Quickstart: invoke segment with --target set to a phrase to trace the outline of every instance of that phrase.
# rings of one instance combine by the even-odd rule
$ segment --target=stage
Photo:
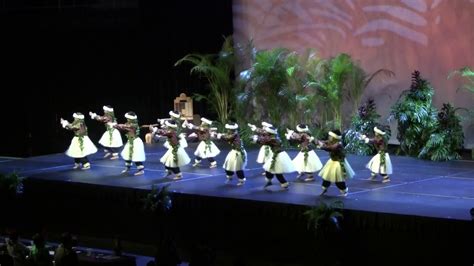
[[[169,189],[175,193],[191,194],[214,197],[303,205],[314,205],[315,199],[336,197],[344,202],[344,208],[354,210],[373,212],[420,216],[448,219],[471,220],[469,211],[474,205],[474,161],[432,162],[406,157],[391,155],[394,171],[390,183],[382,183],[380,177],[374,181],[367,180],[371,173],[364,167],[371,157],[349,155],[348,159],[356,173],[356,177],[348,181],[349,193],[348,197],[340,197],[338,190],[333,184],[325,196],[320,197],[322,179],[318,176],[315,182],[305,182],[296,180],[296,173],[285,175],[292,185],[288,191],[280,189],[278,181],[274,178],[272,187],[263,190],[264,179],[261,166],[255,162],[258,150],[254,149],[248,151],[249,160],[246,173],[247,181],[243,187],[236,187],[236,176],[231,184],[225,184],[225,173],[221,167],[227,152],[224,148],[216,159],[220,167],[208,169],[208,162],[204,160],[199,167],[194,168],[190,165],[182,168],[184,178],[175,182],[170,178],[163,178],[165,170],[159,159],[166,150],[159,144],[151,144],[146,147],[147,157],[145,175],[120,174],[124,167],[122,160],[110,160],[101,158],[104,153],[100,152],[90,157],[92,168],[88,170],[72,170],[72,160],[63,154],[55,154],[24,159],[4,158],[0,160],[0,172],[5,173],[16,171],[22,176],[30,179],[71,183],[82,183],[100,186],[106,186],[149,190],[152,185],[161,186],[169,184]],[[328,158],[328,154],[323,151],[316,151],[323,164]],[[294,158],[297,150],[289,150],[290,157]],[[194,150],[190,147],[186,150],[191,157]]]
[[[145,175],[121,174],[125,163],[121,160],[102,159],[102,151],[90,157],[92,168],[88,170],[72,170],[72,159],[61,153],[24,159],[4,158],[0,159],[0,172],[5,173],[16,171],[26,178],[22,205],[29,211],[21,216],[22,221],[34,219],[49,226],[86,234],[112,236],[118,232],[124,237],[137,241],[153,242],[163,230],[169,233],[172,227],[178,236],[172,236],[192,247],[197,240],[226,251],[243,252],[249,256],[258,257],[265,261],[269,257],[260,253],[260,247],[272,245],[272,249],[286,249],[284,253],[274,254],[270,257],[286,262],[295,262],[294,254],[310,250],[317,238],[308,233],[304,211],[321,202],[343,201],[344,207],[344,240],[353,248],[342,261],[361,256],[361,261],[377,263],[377,256],[372,257],[373,261],[367,260],[367,253],[381,251],[384,258],[400,258],[400,248],[417,255],[421,246],[440,258],[448,255],[446,248],[459,254],[458,259],[469,262],[471,258],[468,246],[461,244],[471,238],[472,228],[470,210],[474,205],[474,161],[432,162],[406,157],[391,155],[394,171],[390,183],[382,183],[380,177],[375,181],[366,180],[370,174],[365,165],[371,157],[349,155],[348,159],[357,176],[348,181],[349,193],[347,197],[339,197],[339,191],[333,184],[325,196],[319,196],[321,189],[321,180],[318,176],[314,182],[296,181],[296,173],[285,175],[291,184],[289,190],[282,190],[277,180],[267,189],[263,189],[264,179],[261,166],[255,162],[258,149],[248,149],[247,181],[244,186],[238,187],[236,178],[231,184],[225,184],[225,174],[221,166],[227,153],[224,145],[218,158],[219,168],[209,169],[207,161],[203,161],[200,167],[194,168],[190,165],[182,168],[183,179],[178,181],[163,177],[165,170],[159,159],[165,151],[161,144],[146,145],[147,158]],[[166,220],[143,211],[143,199],[153,185],[158,186],[169,185],[173,200],[173,210]],[[303,265],[314,259],[314,254],[306,252],[296,260]],[[323,163],[328,159],[328,154],[318,149],[317,153]],[[191,155],[196,144],[191,143],[187,151]],[[292,158],[297,154],[297,150],[288,150]],[[319,252],[329,252],[321,247]],[[296,243],[288,247],[287,242]]]

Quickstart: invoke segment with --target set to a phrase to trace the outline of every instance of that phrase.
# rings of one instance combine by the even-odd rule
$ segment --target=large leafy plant
[[[345,124],[343,106],[347,104],[353,107],[353,114],[357,113],[357,109],[360,105],[362,96],[365,90],[376,77],[383,75],[391,77],[395,75],[392,71],[385,69],[379,69],[373,73],[369,74],[356,62],[347,54],[342,53],[330,59],[317,61],[308,73],[308,81],[307,86],[315,90],[314,98],[316,98],[318,108],[317,113],[321,118],[320,126],[328,128],[337,128],[341,129]]]
[[[400,97],[391,110],[390,120],[395,119],[398,123],[397,127],[398,129],[397,139],[399,140],[401,150],[408,155],[417,157],[436,128],[437,126],[437,114],[436,110],[432,105],[433,89],[429,83],[421,77],[419,70],[412,73],[412,81],[410,89],[403,92]]]
[[[15,197],[23,192],[23,178],[18,175],[18,173],[14,172],[13,173],[5,174],[0,174],[0,197]]]
[[[419,157],[436,161],[440,161],[458,159],[460,158],[458,151],[463,147],[464,136],[461,124],[461,119],[456,113],[459,108],[455,109],[450,103],[444,104],[437,117],[438,121],[438,125],[420,152]]]
[[[234,75],[234,67],[235,61],[233,43],[231,37],[226,37],[220,52],[217,54],[189,54],[177,61],[174,66],[177,66],[185,62],[195,65],[191,69],[191,74],[199,74],[207,79],[209,86],[209,93],[206,95],[196,93],[194,96],[197,101],[205,100],[217,115],[217,120],[222,124],[226,123],[230,115],[232,114],[235,102]]]
[[[344,138],[345,148],[347,152],[352,153],[359,155],[370,155],[375,153],[375,149],[373,145],[367,145],[364,141],[360,140],[360,135],[364,135],[369,136],[373,135],[373,130],[375,126],[380,127],[377,121],[379,120],[380,116],[377,112],[376,107],[375,101],[371,98],[369,98],[366,103],[365,103],[359,107],[357,114],[353,116],[350,128],[345,132]]]
[[[312,229],[316,235],[321,233],[334,232],[339,232],[341,229],[341,221],[343,218],[342,210],[344,205],[342,201],[337,201],[330,203],[320,202],[319,205],[315,206],[308,210],[304,212],[304,215],[307,216],[308,221],[307,222],[308,229]]]
[[[155,186],[152,186],[150,191],[143,200],[143,207],[145,210],[160,214],[164,214],[171,210],[172,206],[172,200],[168,189],[169,185],[167,185],[160,188],[156,188]]]
[[[251,122],[255,121],[268,120],[274,123],[288,117],[287,114],[296,107],[296,93],[288,86],[289,82],[288,76],[291,71],[290,69],[295,66],[296,62],[290,55],[288,50],[280,48],[274,48],[276,49],[257,51],[250,68],[241,72],[240,77],[242,84],[241,90],[237,98],[239,108],[244,119]]]

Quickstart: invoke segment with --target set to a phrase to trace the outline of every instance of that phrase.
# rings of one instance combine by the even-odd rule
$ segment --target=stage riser
[[[302,263],[313,261],[325,254],[336,252],[332,246],[347,246],[343,259],[358,257],[365,258],[370,255],[374,258],[383,253],[390,257],[397,258],[403,253],[424,256],[421,251],[425,251],[436,256],[443,256],[450,250],[462,256],[469,254],[465,245],[472,235],[472,223],[464,221],[368,212],[344,210],[343,231],[337,234],[331,232],[315,235],[313,230],[308,230],[306,217],[302,214],[310,207],[306,206],[226,198],[220,198],[176,193],[172,194],[173,208],[167,215],[154,214],[144,210],[142,200],[149,191],[143,190],[31,179],[25,182],[25,192],[21,201],[24,212],[20,215],[26,227],[36,224],[59,231],[70,231],[81,234],[108,238],[120,234],[122,238],[141,243],[155,243],[169,236],[173,237],[187,250],[198,244],[204,244],[215,248],[223,252],[242,252],[248,256],[264,259],[277,259],[283,261],[295,260],[294,254],[299,254],[296,260]]]

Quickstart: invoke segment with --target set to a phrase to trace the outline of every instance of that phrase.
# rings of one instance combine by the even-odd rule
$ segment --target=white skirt
[[[163,146],[167,149],[170,149],[171,148],[171,144],[170,146],[168,139],[164,142]]]
[[[226,171],[230,171],[234,172],[242,170],[244,170],[246,166],[247,162],[247,154],[245,150],[243,150],[242,155],[239,151],[232,149],[228,154],[223,165],[223,167]],[[244,158],[245,156],[245,160],[243,160]]]
[[[177,162],[174,160],[173,149],[169,148],[167,152],[161,157],[160,162],[164,164],[167,167],[175,168],[176,167],[180,167],[188,164],[191,160],[184,149],[180,146],[177,150]]]
[[[329,159],[322,169],[319,174],[322,178],[324,180],[335,183],[336,182],[343,182],[347,179],[348,179],[352,178],[355,174],[355,173],[349,164],[347,160],[348,159],[344,159],[344,167],[347,175],[343,175],[342,168],[340,162]]]
[[[319,158],[315,152],[313,151],[315,150],[311,150],[309,151],[308,152],[308,156],[305,165],[305,153],[303,152],[299,152],[297,156],[293,159],[293,163],[297,172],[302,173],[313,173],[319,171],[323,166]]]
[[[259,151],[257,158],[257,163],[263,164],[264,163],[272,158],[273,154],[273,153],[270,146],[268,145],[262,145]],[[267,153],[267,155],[264,154]]]
[[[104,133],[99,141],[99,145],[100,144],[104,147],[118,148],[119,147],[123,146],[123,143],[122,138],[120,133],[117,129],[113,129],[112,133],[112,137],[111,138],[108,130],[104,132]]]
[[[67,156],[74,158],[82,158],[95,153],[97,152],[97,149],[88,136],[84,136],[83,139],[83,149],[81,150],[79,139],[79,137],[75,136],[72,140],[70,145],[68,149],[65,153]]]
[[[128,141],[127,142],[123,149],[121,153],[122,158],[127,161],[139,162],[143,162],[147,159],[145,154],[143,141],[138,137],[134,139],[133,144],[133,150],[131,156],[130,153],[130,145]]]
[[[385,153],[385,165],[381,165],[380,162],[380,154],[375,155],[369,162],[366,166],[371,172],[376,173],[389,175],[393,173],[390,157],[388,153]]]
[[[205,158],[209,158],[217,156],[220,152],[220,151],[216,145],[211,141],[209,147],[208,144],[207,146],[205,141],[201,141],[198,146],[194,154],[196,156],[205,159]]]
[[[178,136],[179,138],[179,143],[180,147],[184,148],[188,147],[188,144],[186,139],[186,135],[183,133],[182,133]]]
[[[287,153],[287,152],[283,151],[279,153],[278,153],[275,160],[274,169],[270,169],[272,164],[273,158],[271,158],[265,162],[263,166],[264,170],[273,174],[277,174],[290,173],[295,171],[295,168],[291,159]]]

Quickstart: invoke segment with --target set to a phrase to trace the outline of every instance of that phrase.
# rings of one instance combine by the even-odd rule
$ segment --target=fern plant
[[[150,211],[156,213],[162,214],[168,212],[172,207],[172,202],[169,191],[168,192],[169,185],[164,186],[158,189],[152,184],[151,190],[146,196],[143,200],[144,205],[143,206],[144,210]]]
[[[463,67],[463,68],[456,70],[452,72],[448,75],[448,79],[456,75],[459,75],[464,78],[468,81],[468,83],[461,85],[463,86],[458,89],[461,89],[466,90],[471,92],[474,93],[474,71],[473,71],[468,67]]]
[[[237,97],[238,107],[241,111],[238,113],[243,115],[247,121],[253,122],[254,121],[268,120],[273,122],[280,121],[284,118],[287,118],[287,113],[294,109],[296,96],[294,92],[288,85],[289,81],[288,76],[290,70],[296,63],[293,59],[286,61],[290,59],[288,50],[281,48],[276,48],[271,50],[262,50],[257,52],[250,68],[242,72],[240,76],[242,84],[241,90]]]
[[[18,175],[18,173],[14,172],[13,173],[7,174],[0,174],[0,196],[7,197],[11,197],[13,198],[23,193],[23,178]]]
[[[377,127],[381,127],[378,123],[380,116],[377,112],[375,102],[373,98],[369,98],[366,103],[359,107],[357,114],[353,116],[350,128],[345,132],[344,141],[345,145],[346,143],[345,149],[347,152],[359,155],[373,155],[376,151],[373,145],[368,145],[363,141],[359,138],[361,134],[368,136],[373,135],[373,128],[377,126]]]
[[[412,83],[410,89],[403,92],[395,105],[391,108],[391,112],[389,120],[396,119],[398,131],[397,138],[399,140],[401,150],[406,154],[411,156],[418,157],[421,150],[422,150],[437,126],[437,111],[432,105],[433,89],[429,83],[422,78],[419,71],[412,72]]]
[[[463,147],[464,135],[461,124],[461,119],[456,113],[459,108],[455,109],[450,103],[444,104],[438,115],[438,125],[435,131],[431,135],[419,155],[420,158],[429,159],[435,161],[443,161],[457,159],[461,158],[458,151]]]
[[[343,218],[342,210],[344,205],[342,201],[335,201],[329,204],[324,202],[320,202],[320,204],[304,212],[304,215],[307,216],[308,221],[307,224],[308,229],[312,229],[316,235],[324,232],[329,230],[340,231],[341,227],[340,222]]]

